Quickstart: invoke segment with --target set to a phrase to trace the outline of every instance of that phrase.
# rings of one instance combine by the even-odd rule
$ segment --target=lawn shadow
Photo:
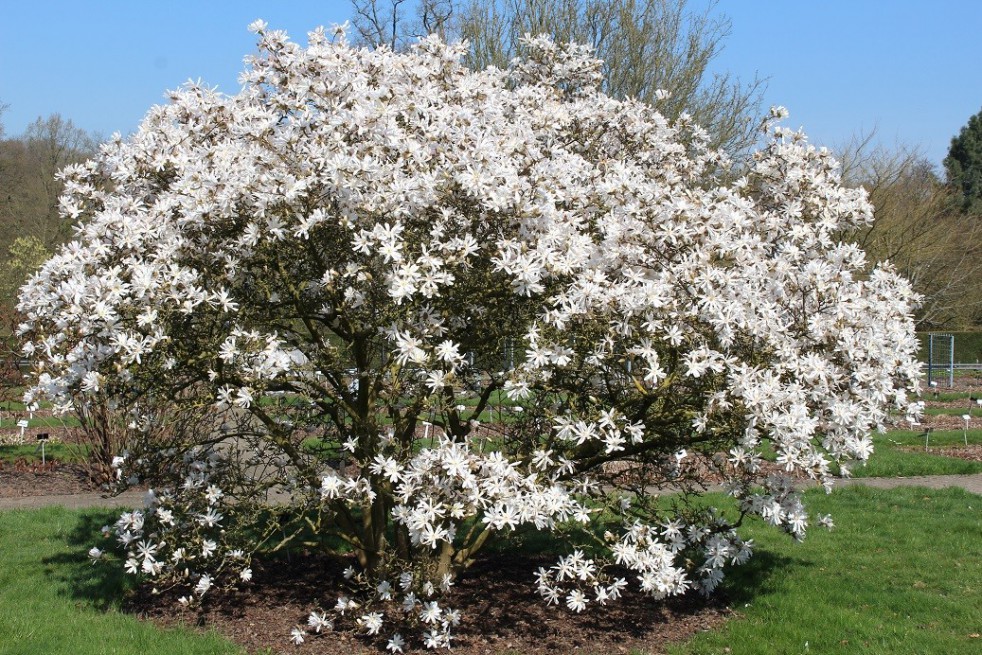
[[[777,591],[777,581],[781,579],[782,574],[793,568],[807,568],[814,565],[811,561],[798,557],[792,557],[761,549],[756,551],[747,563],[730,569],[719,591],[720,595],[732,606],[740,607]]]
[[[120,607],[126,592],[134,587],[132,576],[126,576],[119,561],[93,563],[87,552],[95,546],[105,549],[110,548],[101,534],[102,526],[113,523],[118,516],[110,511],[80,513],[76,526],[64,538],[69,551],[41,559],[45,575],[58,582],[66,594],[76,600],[84,600],[103,611]]]

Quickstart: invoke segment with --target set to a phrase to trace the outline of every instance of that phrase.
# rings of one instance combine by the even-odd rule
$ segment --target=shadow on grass
[[[720,590],[720,594],[732,606],[742,606],[755,601],[761,597],[777,592],[777,582],[790,568],[801,569],[815,566],[812,562],[800,558],[790,557],[761,549],[756,551],[747,563],[729,570]]]
[[[62,584],[68,595],[75,600],[84,600],[100,610],[119,609],[126,594],[134,587],[133,576],[126,575],[119,561],[93,563],[87,553],[94,545],[106,550],[108,546],[101,534],[101,526],[115,522],[117,515],[109,512],[85,513],[79,515],[76,525],[64,538],[69,551],[41,559],[45,575]]]

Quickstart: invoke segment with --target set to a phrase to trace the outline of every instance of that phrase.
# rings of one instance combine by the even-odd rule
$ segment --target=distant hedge
[[[954,337],[955,363],[971,363],[982,362],[982,332],[951,332]],[[926,362],[928,357],[928,333],[919,333],[920,348],[919,357],[920,361]]]

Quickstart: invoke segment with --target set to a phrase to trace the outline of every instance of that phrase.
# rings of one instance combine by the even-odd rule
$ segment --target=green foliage
[[[962,208],[967,211],[976,211],[982,208],[982,111],[970,118],[968,122],[952,140],[948,155],[944,161],[948,183],[962,194]]]
[[[15,239],[7,249],[8,256],[5,261],[0,262],[0,302],[14,304],[18,289],[35,270],[49,258],[51,254],[42,241],[36,236],[23,236]]]
[[[0,655],[99,655],[139,653],[145,655],[208,654],[237,653],[237,648],[218,636],[198,634],[185,630],[164,630],[120,612],[119,604],[126,590],[124,576],[120,568],[91,566],[86,552],[101,541],[100,527],[115,520],[111,512],[79,512],[57,507],[41,510],[0,512],[0,590]]]
[[[809,492],[807,502],[818,512],[832,512],[837,526],[831,533],[811,532],[805,542],[796,544],[754,523],[747,534],[758,543],[757,553],[748,565],[734,571],[724,584],[739,618],[731,620],[722,630],[704,633],[683,646],[668,649],[674,655],[704,655],[724,653],[735,655],[772,655],[793,653],[854,654],[976,653],[979,645],[979,609],[982,605],[982,540],[977,539],[982,529],[982,498],[959,489],[931,490],[910,487],[884,491],[855,486],[826,496],[819,490]]]

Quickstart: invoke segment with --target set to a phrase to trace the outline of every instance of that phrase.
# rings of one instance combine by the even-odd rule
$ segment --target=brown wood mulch
[[[605,607],[576,614],[563,607],[547,606],[535,591],[534,572],[539,566],[549,566],[556,560],[497,553],[486,557],[467,572],[439,603],[461,611],[461,624],[455,629],[451,652],[464,655],[577,653],[596,654],[642,652],[648,654],[664,653],[667,645],[716,628],[735,614],[719,596],[706,599],[694,593],[658,602],[633,591]],[[336,597],[329,594],[340,587],[341,564],[322,557],[296,556],[266,565],[255,563],[253,583],[248,587],[215,597],[202,609],[183,609],[170,593],[155,596],[145,587],[132,598],[127,609],[160,625],[194,625],[217,631],[251,652],[314,655],[350,655],[358,653],[386,653],[386,641],[397,628],[385,624],[380,637],[370,638],[356,633],[351,615],[336,631],[308,635],[302,645],[291,644],[290,633],[295,626],[305,627],[310,611],[333,606]],[[418,635],[403,629],[407,653],[440,652],[425,649]]]
[[[43,465],[39,462],[28,463],[21,461],[11,463],[0,461],[0,498],[80,494],[99,490],[90,483],[84,466],[72,464],[66,464],[55,461]]]

